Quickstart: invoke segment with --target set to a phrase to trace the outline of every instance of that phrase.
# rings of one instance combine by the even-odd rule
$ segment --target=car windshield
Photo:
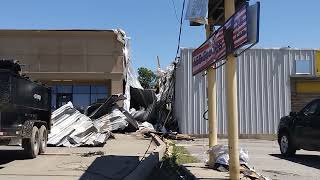
[[[315,102],[314,102],[306,107],[303,111],[304,114],[307,115],[313,115],[318,112],[319,108],[318,109],[319,102],[317,101]]]

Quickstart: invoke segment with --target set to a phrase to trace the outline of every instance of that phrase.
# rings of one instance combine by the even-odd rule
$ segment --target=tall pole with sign
[[[239,180],[240,178],[239,158],[238,145],[238,119],[237,114],[238,116],[237,105],[237,86],[236,63],[236,59],[233,52],[227,56],[226,69],[226,77],[227,91],[226,95],[227,101],[228,126],[228,134],[229,156],[230,157],[229,164],[230,178],[233,180]],[[225,18],[226,20],[234,14],[235,10],[235,4],[234,0],[224,0],[225,14]]]
[[[216,70],[211,67],[210,66],[207,70],[208,76],[207,75],[208,83],[208,109],[209,137],[209,147],[211,147],[215,145],[217,145],[217,125],[216,106],[217,102],[216,101]],[[211,35],[213,32],[212,25],[213,27],[213,21],[210,19],[208,19],[208,25],[206,25],[206,38],[208,39]],[[212,163],[214,156],[213,158],[213,154],[209,154],[209,164],[213,164],[215,163]]]
[[[259,36],[260,2],[250,6],[246,3],[237,8],[237,12],[235,12],[235,0],[224,0],[224,9],[225,21],[214,33],[209,29],[213,23],[209,17],[209,25],[206,27],[207,31],[207,40],[202,45],[192,52],[192,73],[195,75],[207,69],[208,75],[208,102],[209,124],[209,146],[213,146],[217,143],[216,102],[216,70],[211,67],[213,66],[218,68],[225,64],[226,64],[226,91],[227,107],[226,109],[228,117],[228,133],[229,155],[230,156],[229,165],[230,175],[231,179],[239,179],[240,171],[238,144],[238,120],[237,97],[237,87],[236,64],[236,60],[235,55],[239,55],[256,44],[259,40]],[[212,160],[211,156],[208,160]]]

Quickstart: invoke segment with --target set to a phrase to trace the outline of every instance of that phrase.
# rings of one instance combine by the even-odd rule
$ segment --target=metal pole
[[[237,114],[238,116],[237,103],[237,87],[236,64],[236,59],[233,53],[227,57],[226,70],[227,96],[226,94],[227,102],[228,127],[228,135],[229,155],[230,159],[229,162],[229,166],[230,176],[231,180],[240,180],[240,167],[238,145],[238,119]],[[235,4],[234,0],[224,0],[225,14],[225,18],[226,20],[234,14],[235,10]]]
[[[216,101],[216,70],[211,67],[210,66],[207,70],[208,88],[208,111],[209,131],[209,147],[211,147],[217,144],[217,130]],[[207,40],[213,32],[212,33],[211,27],[213,26],[213,22],[209,19],[208,21],[208,25],[206,25],[206,34]],[[209,164],[215,164],[211,162],[214,160],[213,159],[213,155],[209,154]]]

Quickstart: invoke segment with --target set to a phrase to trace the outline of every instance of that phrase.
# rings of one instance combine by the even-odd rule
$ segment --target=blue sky
[[[180,18],[183,0],[73,0],[30,0],[26,1],[16,0],[2,0],[1,4],[0,29],[66,29],[70,28],[83,29],[107,29],[122,28],[132,39],[132,57],[135,68],[143,66],[156,70],[156,55],[160,57],[162,67],[167,65],[174,59],[177,46],[179,23],[175,14],[173,3],[175,4],[178,16]],[[305,2],[294,0],[261,0],[261,10],[260,43],[256,46],[261,47],[279,47],[290,46],[294,48],[319,48],[320,37],[318,32],[320,31],[319,14],[320,0],[309,0]],[[181,47],[198,47],[205,39],[204,27],[190,27],[188,22],[184,20],[181,41]],[[257,0],[250,0],[253,3]]]

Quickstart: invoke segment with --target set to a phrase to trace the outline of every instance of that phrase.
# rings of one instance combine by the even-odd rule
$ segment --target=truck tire
[[[39,146],[40,142],[39,135],[39,131],[37,127],[35,125],[32,130],[32,133],[31,138],[25,139],[23,139],[23,142],[22,142],[24,150],[26,154],[29,158],[35,158],[39,153]]]
[[[290,136],[287,132],[282,132],[279,137],[279,143],[281,154],[285,157],[291,157],[295,155],[296,151],[296,149],[294,147],[292,140]]]
[[[41,154],[45,153],[47,145],[47,140],[48,136],[46,126],[42,125],[39,130],[39,136],[40,140],[38,141],[40,141],[39,150],[39,154]]]

